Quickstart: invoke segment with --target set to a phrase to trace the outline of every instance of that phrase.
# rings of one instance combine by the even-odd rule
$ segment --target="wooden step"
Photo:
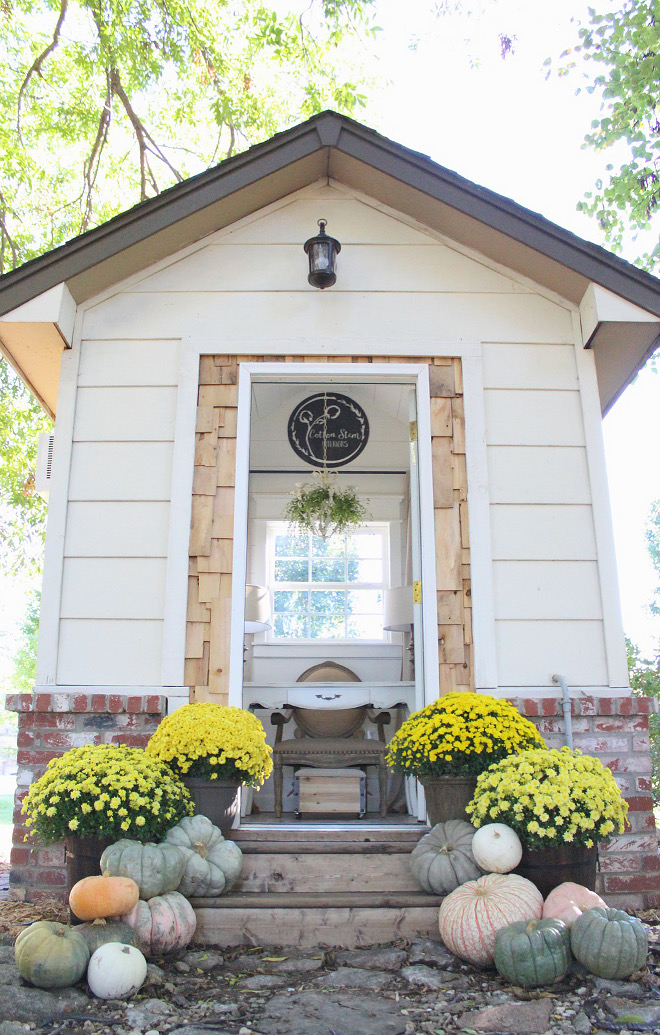
[[[416,892],[420,889],[411,872],[409,851],[391,854],[384,852],[366,854],[353,852],[347,853],[324,846],[325,851],[306,854],[296,851],[272,853],[268,847],[262,852],[244,855],[241,874],[232,892],[251,893],[319,893]]]
[[[354,854],[401,854],[410,853],[422,837],[429,832],[429,828],[422,824],[399,828],[361,828],[339,829],[336,825],[307,827],[292,824],[279,826],[243,827],[232,832],[232,836],[245,855],[261,853],[278,854],[324,854],[331,853]]]
[[[438,908],[443,898],[419,892],[408,893],[352,893],[321,895],[317,893],[282,893],[243,894],[231,892],[217,899],[192,899],[197,919],[196,941],[203,945],[218,946],[235,946],[352,948],[360,946],[390,943],[398,938],[438,937]]]

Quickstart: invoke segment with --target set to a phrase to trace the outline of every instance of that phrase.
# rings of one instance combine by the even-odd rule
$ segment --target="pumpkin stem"
[[[443,854],[447,855],[448,854],[454,850],[454,846],[450,844],[445,844],[440,850],[439,854]]]
[[[127,945],[126,945],[121,949],[122,953],[131,955],[130,954],[130,947]]]
[[[206,848],[204,842],[198,841],[193,843],[194,850],[201,858],[206,859]]]

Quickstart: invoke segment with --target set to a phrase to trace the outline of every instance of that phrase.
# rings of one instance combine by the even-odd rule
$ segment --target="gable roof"
[[[344,116],[326,111],[139,204],[98,227],[0,277],[0,338],[10,359],[49,409],[53,408],[36,382],[41,364],[33,362],[29,378],[21,363],[20,344],[8,347],[2,317],[63,283],[78,304],[201,238],[326,176],[364,193],[533,280],[579,306],[591,284],[595,284],[644,311],[645,329],[617,347],[616,327],[604,342],[599,363],[599,317],[594,317],[591,345],[595,348],[603,408],[607,410],[655,347],[660,324],[660,281],[617,256],[566,231],[537,214],[442,167],[426,156],[397,144]]]

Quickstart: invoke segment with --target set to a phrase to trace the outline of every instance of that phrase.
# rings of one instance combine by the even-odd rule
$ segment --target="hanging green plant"
[[[313,481],[297,485],[292,497],[283,515],[297,535],[309,533],[324,540],[334,535],[345,533],[362,523],[367,516],[367,510],[354,488],[336,489],[336,474],[322,470],[313,472]]]

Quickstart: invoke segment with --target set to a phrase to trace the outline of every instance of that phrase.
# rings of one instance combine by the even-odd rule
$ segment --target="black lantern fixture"
[[[319,234],[307,240],[304,245],[304,250],[307,254],[309,259],[309,268],[308,281],[312,286],[322,289],[333,286],[336,281],[336,257],[342,248],[339,241],[325,233],[327,221],[323,219],[318,220]]]

